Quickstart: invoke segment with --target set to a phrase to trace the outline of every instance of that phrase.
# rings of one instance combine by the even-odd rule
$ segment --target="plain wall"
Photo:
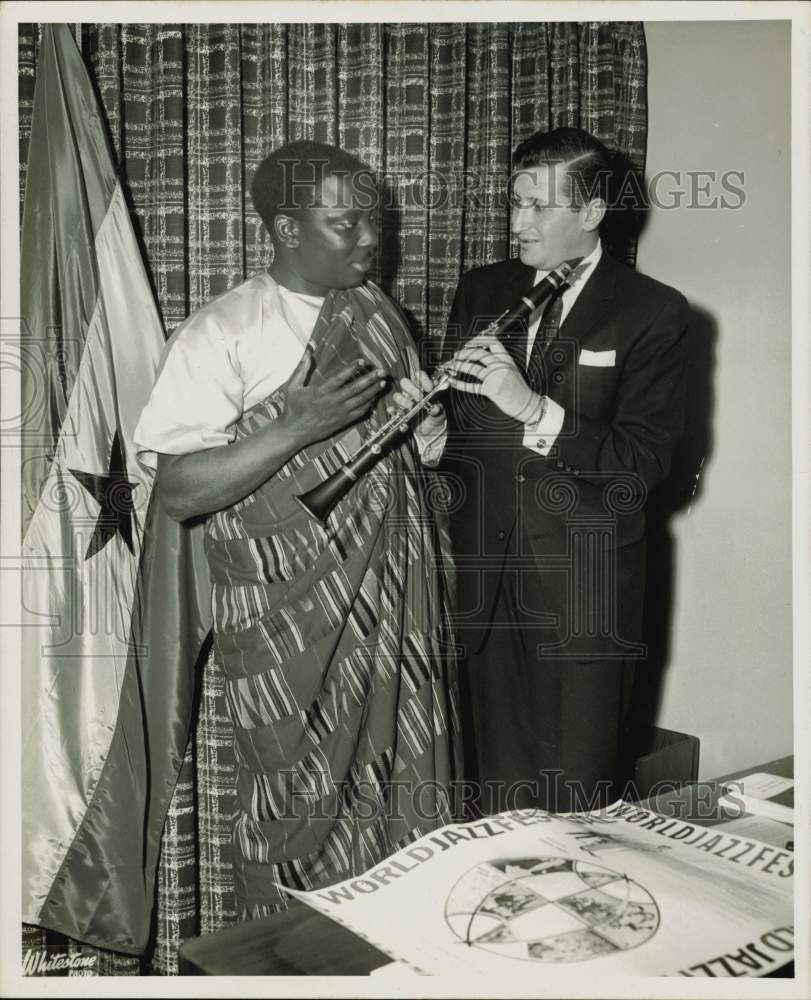
[[[661,171],[744,171],[745,205],[734,210],[704,208],[652,209],[639,243],[638,269],[682,290],[693,308],[688,434],[682,449],[682,487],[691,474],[698,490],[669,517],[673,556],[652,553],[660,587],[672,567],[670,624],[656,725],[697,735],[701,741],[701,777],[714,776],[792,753],[790,227],[790,26],[784,22],[728,22],[645,23],[649,66],[648,180]],[[679,185],[662,179],[660,198]],[[694,476],[703,453],[706,457],[697,482]]]

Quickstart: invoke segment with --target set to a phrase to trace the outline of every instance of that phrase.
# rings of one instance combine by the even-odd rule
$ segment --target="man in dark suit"
[[[453,305],[444,357],[456,349],[449,405],[451,431],[445,462],[452,499],[451,529],[458,575],[457,632],[464,649],[468,725],[467,762],[482,788],[480,811],[535,805],[555,811],[585,809],[611,800],[618,788],[621,737],[635,661],[645,654],[640,642],[645,563],[644,506],[648,491],[667,476],[671,454],[683,424],[686,302],[680,293],[613,260],[602,248],[599,232],[609,210],[604,182],[611,177],[611,157],[603,145],[581,129],[561,129],[534,135],[516,149],[511,189],[511,221],[521,257],[476,269],[462,276]],[[481,331],[562,261],[581,260],[563,291],[531,315],[527,323],[494,336]]]

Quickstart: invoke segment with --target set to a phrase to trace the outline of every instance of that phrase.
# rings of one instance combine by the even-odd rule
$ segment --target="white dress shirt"
[[[526,427],[523,440],[524,446],[545,457],[548,456],[564,423],[565,410],[556,402],[545,395],[541,419],[536,424]],[[588,281],[602,256],[602,246],[598,240],[597,246],[582,261],[575,271],[576,276],[562,292],[562,309],[560,321],[561,326]],[[530,317],[527,341],[527,364],[531,355],[532,347],[538,332],[547,301]],[[541,281],[549,272],[537,270],[535,284]]]

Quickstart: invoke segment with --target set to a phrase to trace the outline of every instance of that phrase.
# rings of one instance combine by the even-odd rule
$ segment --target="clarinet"
[[[449,361],[438,366],[432,381],[432,388],[412,407],[394,415],[363,442],[359,449],[341,468],[306,493],[293,497],[310,517],[324,525],[333,509],[359,479],[375,465],[384,451],[399,438],[407,434],[412,420],[423,413],[438,394],[446,390],[450,384],[453,362]],[[500,336],[515,323],[528,317],[546,300],[561,290],[582,258],[577,258],[564,262],[548,274],[510,309],[506,310],[477,336]]]

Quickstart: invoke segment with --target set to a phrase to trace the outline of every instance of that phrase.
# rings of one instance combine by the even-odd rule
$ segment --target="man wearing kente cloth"
[[[299,141],[279,149],[260,164],[252,184],[253,203],[271,234],[275,254],[270,268],[210,302],[182,324],[169,340],[154,390],[135,434],[138,451],[158,454],[158,490],[169,512],[179,520],[205,515],[207,553],[212,580],[215,652],[224,671],[238,766],[234,853],[237,893],[245,914],[258,917],[285,906],[276,884],[309,890],[360,874],[393,852],[451,819],[452,783],[459,778],[455,661],[447,607],[451,582],[445,528],[433,506],[433,471],[446,440],[443,408],[432,405],[335,507],[324,526],[307,514],[295,499],[345,463],[366,437],[389,418],[389,410],[416,401],[431,383],[419,366],[412,338],[396,305],[366,278],[377,245],[374,186],[368,168],[339,148]]]

